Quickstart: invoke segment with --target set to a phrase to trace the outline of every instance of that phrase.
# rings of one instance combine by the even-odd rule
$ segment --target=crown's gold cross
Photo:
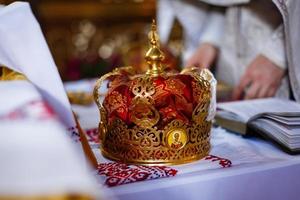
[[[151,31],[149,35],[150,43],[154,46],[160,45],[159,44],[159,37],[157,33],[157,28],[156,21],[154,18],[152,21]]]

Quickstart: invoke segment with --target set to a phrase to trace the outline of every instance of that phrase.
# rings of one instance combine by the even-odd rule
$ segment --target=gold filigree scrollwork
[[[200,123],[205,121],[208,115],[209,105],[209,100],[208,102],[206,101],[201,101],[196,107],[193,111],[192,118],[193,121],[197,123]]]
[[[99,111],[102,106],[103,108],[102,104],[101,99],[100,100],[101,95],[99,91],[104,81],[105,80],[113,76],[120,75],[123,73],[121,72],[125,72],[129,74],[135,74],[134,68],[130,66],[126,66],[124,67],[120,67],[115,69],[111,72],[104,75],[99,78],[96,82],[93,93],[94,97],[94,99],[99,109]]]
[[[153,81],[151,76],[145,76],[143,77],[139,77],[134,80],[133,79],[132,85],[130,89],[135,96],[132,101],[129,110],[131,118],[132,121],[137,125],[143,128],[151,127],[155,125],[159,121],[160,117],[159,113],[153,105],[154,105],[154,101],[152,96],[155,92],[155,88],[153,85]]]
[[[158,111],[157,111],[153,105],[142,99],[136,99],[132,101],[132,106],[130,106],[131,120],[133,122],[137,125],[143,128],[151,127],[155,125],[159,120],[160,116]]]
[[[137,146],[141,146],[143,149],[148,150],[150,149],[150,151],[152,147],[159,147],[161,144],[161,139],[160,134],[162,133],[155,128],[148,128],[142,129],[137,126],[135,126],[130,132],[131,134],[133,143]]]
[[[210,73],[206,70],[208,69],[200,69],[196,67],[186,67],[188,68],[183,69],[180,74],[183,74],[192,76],[201,86],[201,88],[205,89],[209,89],[210,87],[210,82],[212,78]]]
[[[107,117],[107,113],[104,108],[103,106],[101,109],[100,107],[100,120],[101,118],[98,129],[99,131],[99,140],[103,142],[105,138],[105,136],[108,130],[107,127],[107,122],[108,124]]]
[[[99,137],[100,141],[105,139],[105,134],[106,134],[108,130],[107,123],[108,125],[107,116],[107,112],[103,106],[100,98],[102,97],[102,96],[99,91],[104,81],[105,80],[113,76],[120,75],[122,74],[122,71],[131,74],[135,74],[134,68],[130,66],[124,66],[126,67],[122,67],[114,69],[113,71],[104,75],[97,80],[95,85],[93,93],[94,99],[99,109],[100,115],[100,119],[101,117],[98,127],[99,133]]]
[[[130,163],[136,163],[149,165],[156,164],[176,164],[188,162],[199,159],[207,155],[210,149],[209,137],[211,125],[211,123],[203,123],[199,124],[195,123],[191,125],[186,124],[179,120],[174,120],[167,125],[164,130],[158,130],[157,127],[153,127],[143,128],[139,126],[134,126],[133,128],[129,128],[123,121],[116,119],[110,126],[105,139],[102,144],[102,151],[105,157],[115,160]],[[176,134],[177,132],[180,137],[176,139]]]
[[[192,76],[195,80],[195,82],[192,82],[193,95],[195,99],[198,103],[196,107],[193,111],[192,118],[193,122],[200,123],[205,121],[208,115],[209,108],[211,96],[211,89],[209,80],[206,80],[206,78],[209,78],[207,73],[204,72],[202,73],[198,71],[200,70],[193,68],[188,69],[182,73],[187,74],[188,74]],[[206,70],[201,70],[204,71]]]
[[[143,76],[137,78],[132,82],[131,89],[132,92],[135,96],[135,98],[145,98],[151,100],[152,100],[152,96],[155,92],[155,88],[153,85],[153,78],[150,76]]]

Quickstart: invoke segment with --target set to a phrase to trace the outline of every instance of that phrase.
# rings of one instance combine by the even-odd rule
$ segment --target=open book
[[[233,102],[219,103],[217,107],[216,122],[219,125],[229,130],[245,135],[258,134],[280,145],[283,149],[289,153],[300,153],[300,104],[293,101],[277,99],[275,98],[269,98],[265,99],[251,100]]]

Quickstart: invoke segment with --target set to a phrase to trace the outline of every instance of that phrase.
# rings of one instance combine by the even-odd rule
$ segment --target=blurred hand
[[[252,62],[248,67],[246,71],[240,80],[239,85],[235,88],[232,96],[233,100],[246,99],[252,99],[259,98],[270,97],[274,96],[277,90],[281,83],[281,81],[285,73],[285,69],[282,69],[271,61],[266,57],[262,55],[258,55]]]
[[[201,68],[210,68],[213,63],[217,57],[218,51],[216,47],[209,43],[204,43],[202,44],[201,44],[195,53],[187,61],[185,66],[189,67],[190,66],[195,66]]]

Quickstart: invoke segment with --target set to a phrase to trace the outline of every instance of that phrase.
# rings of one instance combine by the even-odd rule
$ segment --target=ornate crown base
[[[103,155],[109,159],[130,164],[153,165],[173,165],[186,163],[198,160],[208,155],[210,148],[210,138],[211,122],[194,123],[193,125],[189,126],[178,120],[174,120],[167,125],[164,130],[159,130],[155,127],[147,128],[143,128],[136,126],[130,129],[129,129],[125,123],[118,119],[117,119],[107,128],[108,132],[102,135],[102,145],[101,150]]]
[[[101,149],[101,152],[104,157],[111,160],[118,162],[123,162],[129,164],[135,164],[147,166],[162,166],[175,165],[184,164],[196,161],[201,159],[209,155],[209,148],[208,151],[202,154],[191,156],[188,158],[180,160],[172,161],[160,160],[162,161],[156,160],[145,160],[124,160],[123,158],[115,157],[109,153],[108,154],[105,150]]]

